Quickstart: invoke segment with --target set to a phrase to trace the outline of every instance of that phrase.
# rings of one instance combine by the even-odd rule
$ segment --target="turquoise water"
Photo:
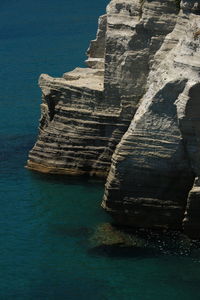
[[[0,99],[1,124],[0,129],[0,197],[1,201],[0,218],[0,268],[1,272],[0,291],[0,300],[18,299],[23,300],[63,299],[76,300],[99,299],[170,300],[179,300],[200,299],[200,265],[198,251],[196,256],[154,250],[149,252],[144,249],[108,248],[96,247],[90,242],[98,225],[109,222],[109,218],[100,207],[103,190],[103,182],[93,179],[48,176],[33,173],[24,168],[29,150],[33,145],[36,138],[39,114],[40,91],[36,84],[40,73],[47,73],[53,76],[59,76],[66,71],[78,66],[83,66],[84,55],[90,40],[95,37],[98,16],[104,12],[107,1],[81,0],[77,1],[61,0],[56,1],[48,0],[12,0],[8,1],[0,0],[0,80],[1,84]]]

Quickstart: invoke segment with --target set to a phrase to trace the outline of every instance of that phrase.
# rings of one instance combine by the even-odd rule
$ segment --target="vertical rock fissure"
[[[187,205],[185,211],[185,217],[183,221],[183,225],[184,229],[190,236],[195,235],[195,236],[200,235],[199,215],[200,211],[200,184],[199,180],[200,176],[200,123],[200,87],[200,83],[195,83],[190,89],[188,95],[188,100],[185,109],[185,114],[180,123],[182,135],[185,142],[186,151],[187,151],[192,170],[196,179],[193,185],[188,193]]]

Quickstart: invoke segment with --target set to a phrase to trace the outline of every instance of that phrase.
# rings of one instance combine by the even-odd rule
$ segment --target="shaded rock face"
[[[200,186],[198,178],[200,174],[200,106],[200,1],[181,1],[169,0],[165,1],[161,0],[112,0],[107,8],[107,14],[100,17],[96,39],[92,41],[88,50],[87,68],[79,68],[64,74],[62,78],[53,78],[45,74],[41,75],[39,82],[42,92],[40,130],[37,142],[30,152],[27,166],[31,169],[48,173],[71,174],[77,175],[84,174],[96,175],[104,177],[108,174],[102,206],[113,216],[118,224],[139,227],[184,229],[186,233],[195,237],[200,236]]]
[[[127,131],[122,138],[113,155],[111,168],[108,176],[104,198],[103,205],[114,217],[119,223],[133,226],[173,228],[180,228],[184,225],[185,230],[190,234],[190,227],[192,232],[196,231],[195,235],[200,234],[197,220],[200,215],[196,186],[192,189],[188,196],[188,192],[192,187],[195,176],[199,176],[199,165],[200,109],[199,104],[200,100],[199,79],[200,64],[199,39],[194,36],[200,26],[200,18],[195,10],[191,4],[184,1],[182,4],[183,8],[177,17],[176,25],[171,33],[167,35],[161,47],[156,53],[147,79],[146,92],[140,100],[140,105]]]

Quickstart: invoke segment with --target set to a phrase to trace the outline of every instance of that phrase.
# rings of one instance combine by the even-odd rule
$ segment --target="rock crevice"
[[[78,68],[64,74],[62,78],[53,78],[45,74],[41,75],[39,82],[42,92],[40,130],[37,142],[29,154],[28,168],[42,172],[79,175],[86,174],[107,177],[104,197],[102,205],[114,218],[119,224],[137,227],[183,229],[188,234],[197,238],[200,234],[200,208],[199,188],[200,156],[200,38],[200,1],[151,0],[112,0],[107,8],[107,13],[100,17],[96,39],[92,41],[88,50],[87,68]]]

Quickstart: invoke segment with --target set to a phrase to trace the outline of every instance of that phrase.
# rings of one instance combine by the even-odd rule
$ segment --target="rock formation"
[[[62,78],[53,78],[45,74],[41,75],[39,82],[42,92],[42,100],[39,138],[29,155],[28,168],[47,173],[72,174],[86,174],[104,177],[108,174],[102,206],[110,213],[119,224],[137,227],[183,229],[191,237],[200,237],[200,185],[199,181],[200,163],[200,77],[200,0],[181,0],[112,0],[107,8],[107,14],[100,17],[96,39],[92,41],[88,50],[87,68],[79,68],[64,74]]]

